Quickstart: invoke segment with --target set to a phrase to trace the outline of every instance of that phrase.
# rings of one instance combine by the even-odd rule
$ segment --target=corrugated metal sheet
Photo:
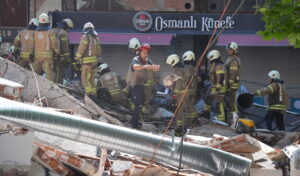
[[[253,82],[258,84],[248,83],[244,82],[243,84],[251,91],[253,91],[262,87],[263,86],[259,84],[268,84],[268,78],[267,76],[268,72],[274,69],[279,71],[283,80],[285,81],[285,84],[288,90],[289,96],[300,97],[300,77],[299,79],[300,71],[300,49],[294,49],[291,47],[240,47],[239,51],[242,64],[242,72],[241,79],[247,81]],[[225,47],[215,47],[220,50],[222,55],[224,59],[226,58]]]

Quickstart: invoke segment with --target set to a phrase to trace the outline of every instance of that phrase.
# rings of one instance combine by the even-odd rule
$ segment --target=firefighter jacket
[[[194,94],[197,90],[197,82],[198,84],[197,75],[195,73],[195,67],[189,64],[187,66],[187,63],[184,67],[184,71],[186,79],[186,83],[187,85],[192,77],[193,77],[192,84],[191,82],[190,90],[192,90]]]
[[[103,87],[108,89],[111,95],[114,95],[122,93],[121,78],[117,73],[113,72],[107,72],[100,76],[100,80],[102,87]]]
[[[288,106],[288,95],[284,86],[282,80],[273,80],[270,85],[259,90],[255,91],[254,95],[256,96],[260,96],[269,95],[268,99],[269,105],[269,109],[272,110],[282,111],[286,111]]]
[[[226,85],[229,91],[231,88],[232,90],[236,90],[239,89],[240,83],[240,76],[241,64],[240,60],[237,55],[232,55],[234,56],[229,56],[227,60],[226,61],[225,66],[226,70],[225,77]]]
[[[14,43],[15,49],[20,51],[20,57],[22,58],[26,58],[26,59],[30,57],[30,55],[33,55],[34,43],[34,30],[28,29],[24,29],[20,32],[19,32],[14,41]]]
[[[54,28],[49,31],[49,36],[51,41],[51,45],[53,49],[54,50],[56,55],[60,56],[66,60],[66,61],[70,61],[70,57],[69,44],[68,35],[67,31],[62,28],[58,27]]]
[[[173,73],[177,75],[178,77],[179,75],[179,79],[178,79],[174,82],[172,87],[171,88],[172,92],[173,92],[178,95],[179,94],[185,93],[184,92],[187,86],[187,79],[188,79],[186,75],[185,76],[185,71],[183,67],[174,67],[173,69]]]
[[[102,53],[102,49],[99,42],[98,36],[89,32],[82,35],[80,42],[76,55],[76,59],[79,59],[81,63],[81,64],[85,64],[97,62],[98,60],[98,59]]]
[[[217,62],[212,62],[211,65],[209,74],[211,83],[212,83],[212,87],[211,92],[213,94],[217,93],[220,94],[224,94],[226,92],[225,79],[225,75],[224,66],[222,61],[215,61]]]
[[[44,27],[44,28],[37,29],[34,33],[34,56],[37,61],[41,61],[52,60],[53,58],[53,53],[54,53],[49,36],[49,32],[48,28]]]

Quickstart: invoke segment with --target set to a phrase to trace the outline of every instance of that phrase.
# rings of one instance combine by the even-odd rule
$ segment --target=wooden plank
[[[87,96],[85,96],[84,101],[85,99],[85,104],[89,106],[90,106],[98,112],[96,113],[98,113],[109,121],[110,123],[121,126],[124,126],[120,121],[116,119],[109,115],[110,114],[105,113],[105,111],[96,104],[92,99]]]
[[[101,151],[101,156],[100,158],[98,170],[96,174],[93,175],[95,176],[102,176],[105,170],[105,166],[107,158],[107,149],[102,148]]]

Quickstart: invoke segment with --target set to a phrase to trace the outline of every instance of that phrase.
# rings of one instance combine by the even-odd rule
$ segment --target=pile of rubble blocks
[[[155,175],[164,176],[201,176],[214,175],[210,173],[185,167],[179,168],[171,164],[159,162],[152,158],[145,158],[89,144],[82,143],[50,134],[45,133],[28,129],[22,125],[3,120],[4,115],[0,115],[0,142],[1,146],[0,151],[0,176],[41,176],[46,175],[61,176],[74,176],[78,175],[91,176],[140,176],[138,175],[151,176]],[[300,176],[300,133],[294,133],[283,132],[273,133],[265,133],[259,132],[252,136],[248,134],[235,134],[232,129],[215,124],[208,123],[204,125],[193,129],[192,132],[184,137],[183,142],[209,149],[226,154],[231,154],[231,158],[239,157],[251,162],[251,164],[242,175],[259,176]],[[108,109],[102,109],[88,99],[89,103],[80,102],[65,91],[54,84],[38,76],[39,87],[50,86],[50,92],[41,91],[41,97],[38,97],[34,90],[35,84],[27,85],[31,80],[25,80],[31,78],[34,79],[31,72],[18,67],[10,63],[4,74],[2,68],[4,61],[0,59],[0,76],[0,96],[10,100],[41,107],[45,109],[67,114],[72,115],[78,115],[83,118],[93,119],[99,121],[126,126],[120,119],[110,119],[115,117],[113,112],[108,113]],[[15,72],[12,68],[15,68],[28,75],[24,80],[16,80],[11,74]],[[157,132],[159,137],[163,134],[150,128],[148,129],[142,129],[150,134]],[[177,140],[182,140],[169,134],[165,138]],[[227,162],[228,157],[219,159],[220,163]],[[206,128],[212,129],[212,133],[205,131]],[[199,165],[204,165],[207,163],[199,163]],[[210,157],[215,157],[213,152]]]

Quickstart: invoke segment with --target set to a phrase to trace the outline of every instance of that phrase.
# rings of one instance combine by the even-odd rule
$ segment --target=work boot
[[[200,116],[205,118],[210,119],[210,111],[208,111],[204,110],[200,115]]]
[[[187,132],[187,128],[186,128],[182,126],[177,126],[177,128],[175,130],[175,136],[180,137],[185,136],[183,135]]]
[[[142,127],[142,123],[138,122],[136,123],[132,123],[132,121],[130,121],[130,124],[132,124],[132,128],[135,129],[141,129]]]

